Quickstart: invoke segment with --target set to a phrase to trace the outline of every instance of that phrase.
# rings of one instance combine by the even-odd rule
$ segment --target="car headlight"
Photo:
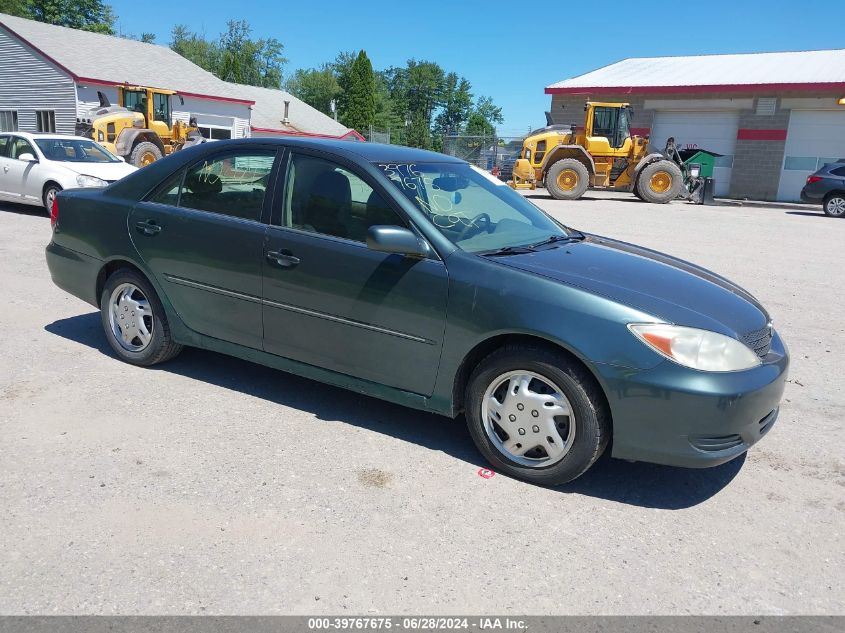
[[[661,355],[681,365],[701,371],[721,372],[738,371],[752,368],[760,365],[761,361],[754,351],[737,339],[711,331],[669,324],[628,324],[630,331],[642,341]]]
[[[77,185],[80,187],[104,187],[109,184],[104,180],[93,176],[85,175],[78,175],[76,179]]]

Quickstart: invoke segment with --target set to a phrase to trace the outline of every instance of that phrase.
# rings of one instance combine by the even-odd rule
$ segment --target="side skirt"
[[[190,341],[180,341],[187,345],[225,354],[310,379],[411,408],[447,415],[451,412],[432,408],[433,399],[417,394],[382,385],[272,354],[259,350],[248,348],[193,332],[191,332]]]

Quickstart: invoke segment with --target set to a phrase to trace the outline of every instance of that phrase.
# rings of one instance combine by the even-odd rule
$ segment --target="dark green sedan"
[[[709,271],[660,253],[565,227],[489,174],[452,157],[396,146],[290,138],[225,141],[185,149],[106,188],[62,191],[52,209],[53,237],[46,251],[50,272],[58,287],[100,308],[105,335],[119,358],[146,367],[175,357],[185,345],[214,350],[402,404],[454,417],[463,412],[475,443],[496,470],[540,484],[560,484],[583,474],[611,443],[613,457],[691,467],[715,466],[743,453],[773,427],[788,369],[788,354],[765,309],[748,292]]]

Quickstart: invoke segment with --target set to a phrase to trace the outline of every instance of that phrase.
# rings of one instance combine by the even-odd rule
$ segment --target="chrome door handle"
[[[283,250],[281,251],[270,251],[266,252],[267,259],[274,262],[282,267],[289,268],[294,267],[300,263],[300,259],[288,251]]]
[[[136,227],[144,234],[150,236],[154,235],[158,233],[162,230],[162,227],[154,222],[153,220],[144,220],[136,223]]]

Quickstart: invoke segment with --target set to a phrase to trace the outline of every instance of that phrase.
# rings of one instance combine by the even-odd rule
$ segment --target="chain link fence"
[[[522,147],[523,137],[502,137],[495,135],[481,136],[459,135],[443,136],[442,143],[442,153],[457,157],[494,174],[505,180],[510,180],[514,163]]]

